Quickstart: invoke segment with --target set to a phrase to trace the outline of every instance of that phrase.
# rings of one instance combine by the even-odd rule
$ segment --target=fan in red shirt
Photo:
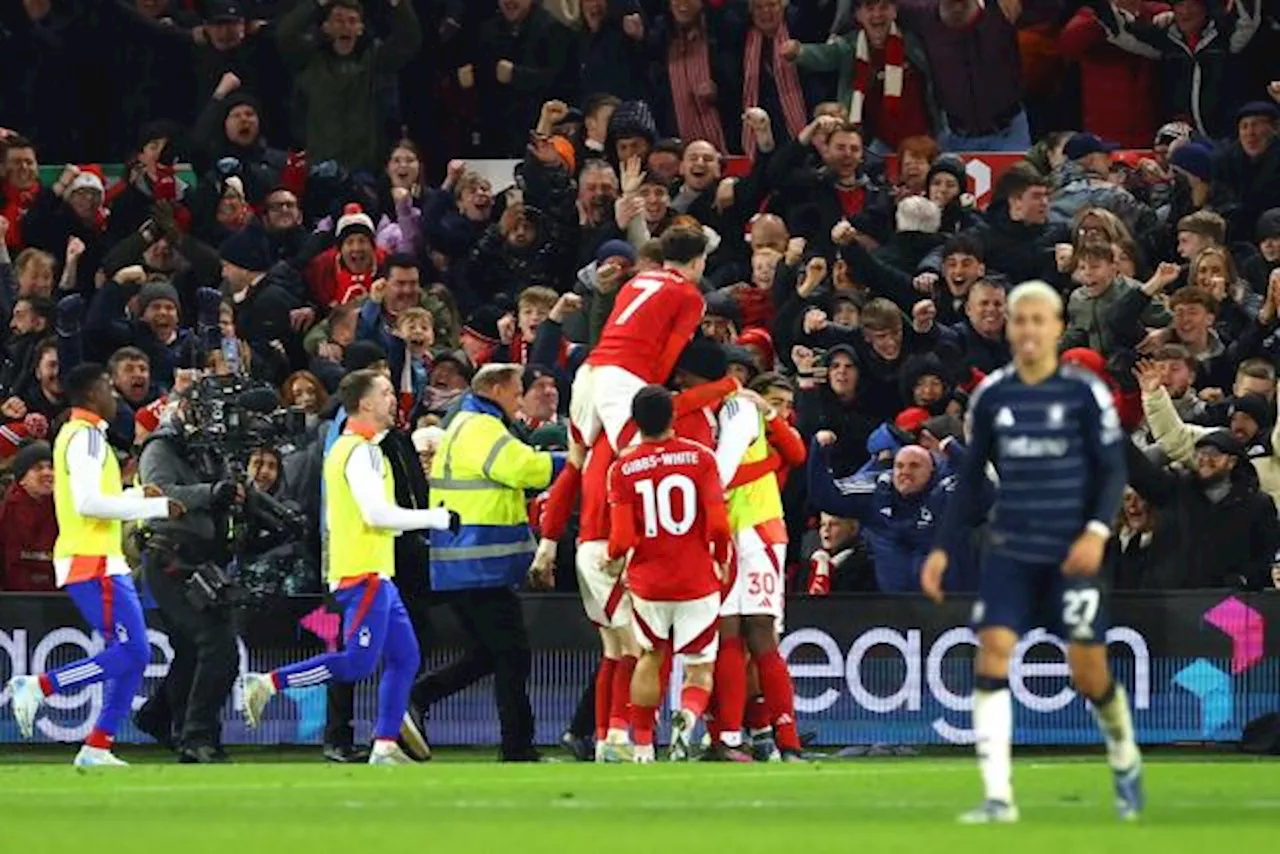
[[[632,412],[642,443],[624,450],[609,471],[610,531],[607,566],[617,575],[628,552],[627,582],[631,591],[636,641],[642,650],[631,684],[631,718],[637,764],[654,761],[654,723],[661,694],[660,673],[665,646],[682,657],[686,668],[680,710],[673,716],[670,753],[671,760],[690,759],[690,737],[709,700],[718,642],[718,621],[724,570],[730,558],[729,524],[714,454],[703,445],[676,437],[672,428],[674,408],[671,393],[661,386],[648,385],[635,394]]]
[[[570,410],[572,422],[587,447],[593,447],[597,436],[603,431],[615,452],[619,447],[619,434],[631,416],[631,400],[643,385],[666,383],[682,351],[699,326],[706,306],[698,286],[706,266],[707,238],[699,226],[674,223],[661,237],[664,268],[635,276],[619,290],[615,304],[598,341],[574,379]]]

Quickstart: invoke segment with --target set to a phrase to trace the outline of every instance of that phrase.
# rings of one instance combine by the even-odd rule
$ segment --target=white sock
[[[1104,705],[1091,704],[1093,716],[1105,740],[1110,768],[1119,771],[1128,771],[1140,760],[1140,753],[1136,744],[1126,691],[1122,685],[1116,682],[1113,696],[1110,701]]]
[[[741,746],[742,742],[742,734],[740,730],[738,731],[725,731],[721,733],[720,738],[721,742],[726,746],[732,748],[737,748]]]
[[[386,755],[391,753],[398,749],[398,744],[396,740],[390,739],[376,739],[373,743],[372,752],[377,755]]]
[[[607,730],[606,741],[612,744],[628,744],[630,741],[628,730],[620,728],[611,728]]]
[[[1013,803],[1011,756],[1011,745],[1013,721],[1011,693],[1007,686],[996,691],[976,690],[974,698],[973,721],[976,738],[976,749],[984,785],[986,799]]]

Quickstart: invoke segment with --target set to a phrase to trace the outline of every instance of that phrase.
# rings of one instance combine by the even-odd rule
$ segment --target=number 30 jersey
[[[609,471],[610,534],[608,555],[615,559],[633,550],[627,573],[628,585],[635,595],[650,601],[685,601],[701,598],[721,590],[713,562],[726,563],[729,555],[730,535],[723,490],[713,454],[704,446],[685,439],[675,438],[625,448]]]
[[[683,350],[698,329],[705,311],[705,303],[698,286],[674,270],[657,270],[636,275],[619,289],[614,306],[597,343],[587,357],[586,364],[594,366],[616,366],[649,383],[665,384]]]

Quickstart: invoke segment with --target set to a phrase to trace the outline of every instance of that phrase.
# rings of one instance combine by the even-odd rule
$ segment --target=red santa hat
[[[340,245],[347,236],[364,232],[372,241],[374,237],[374,225],[370,216],[364,212],[362,206],[356,203],[350,203],[344,207],[342,216],[337,220],[335,238]]]
[[[96,164],[86,164],[79,167],[80,171],[67,186],[67,194],[83,189],[94,190],[100,194],[105,195],[106,187],[106,182],[104,174],[100,166]]]

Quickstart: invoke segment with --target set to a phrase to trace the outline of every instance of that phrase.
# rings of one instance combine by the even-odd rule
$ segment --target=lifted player
[[[654,760],[653,729],[661,691],[659,675],[665,646],[682,658],[686,668],[680,710],[673,716],[670,759],[683,760],[690,756],[690,734],[708,704],[718,641],[717,628],[721,583],[730,548],[729,525],[714,457],[705,446],[674,436],[672,395],[664,388],[651,384],[635,395],[632,414],[641,434],[641,444],[625,449],[609,471],[610,532],[608,554],[610,572],[621,573],[628,552],[627,581],[631,590],[635,638],[643,651],[632,678],[631,693],[635,762],[648,763]]]
[[[958,551],[979,519],[972,518],[989,461],[999,477],[974,617],[978,632],[973,719],[978,758],[985,789],[983,805],[959,818],[964,823],[1014,822],[1019,818],[1012,791],[1011,750],[1013,715],[1008,666],[1019,636],[1040,625],[1067,641],[1072,684],[1088,699],[1104,738],[1113,775],[1117,810],[1122,819],[1135,819],[1143,807],[1142,768],[1125,691],[1110,675],[1106,652],[1107,612],[1104,587],[1098,578],[1111,520],[1116,517],[1126,480],[1122,431],[1109,389],[1091,373],[1058,363],[1057,346],[1063,330],[1061,297],[1043,281],[1018,286],[1008,298],[1008,331],[1014,362],[984,379],[973,397],[968,414],[971,449],[959,471],[956,492],[944,519],[937,546],[922,566],[922,590],[939,602],[949,554]]]

